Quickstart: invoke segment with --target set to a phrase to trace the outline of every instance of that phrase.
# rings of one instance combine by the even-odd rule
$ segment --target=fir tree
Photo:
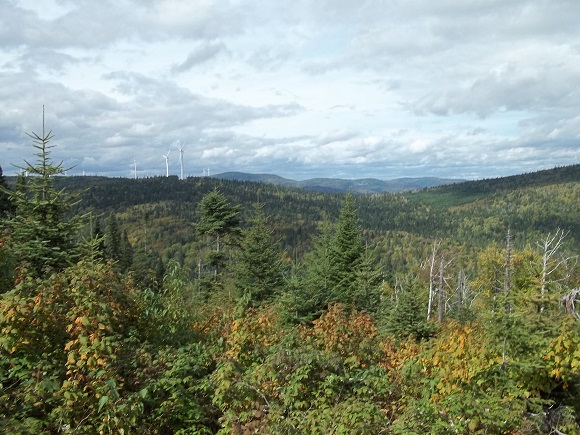
[[[298,321],[311,321],[319,316],[327,307],[332,298],[333,289],[336,282],[335,271],[332,261],[331,252],[335,226],[326,218],[319,226],[319,235],[315,238],[313,249],[303,257],[303,265],[300,271],[300,279],[295,284],[293,293],[287,295],[289,310]]]
[[[121,244],[121,233],[119,227],[118,221],[115,214],[111,213],[106,223],[105,230],[105,246],[107,257],[117,263],[121,258],[122,251]]]
[[[350,295],[350,302],[357,310],[364,310],[370,313],[376,313],[380,306],[381,298],[383,275],[382,270],[376,266],[373,257],[367,248],[366,248],[361,259],[354,272],[353,290]]]
[[[42,134],[33,133],[27,135],[32,138],[38,161],[33,165],[26,161],[24,166],[20,168],[27,176],[20,176],[15,189],[9,195],[15,207],[14,216],[7,220],[10,236],[11,249],[20,266],[26,268],[32,276],[42,276],[44,273],[61,270],[78,257],[78,243],[74,240],[80,226],[80,218],[76,216],[69,219],[69,213],[75,199],[65,194],[64,190],[56,190],[54,177],[65,173],[67,169],[63,168],[62,162],[55,164],[50,157],[50,150],[55,146],[49,144],[53,138],[52,132],[45,133],[43,112]]]
[[[273,238],[273,232],[267,225],[267,218],[260,205],[254,205],[254,214],[250,221],[250,226],[242,231],[242,237],[236,265],[237,278],[236,283],[242,294],[243,299],[250,305],[258,305],[262,302],[268,300],[282,289],[284,280],[283,271],[282,254],[277,243]]]
[[[364,254],[364,249],[361,237],[361,230],[352,194],[346,194],[345,201],[341,210],[335,234],[334,235],[331,247],[330,254],[333,271],[332,278],[332,299],[337,302],[350,303],[353,301],[353,294],[357,292],[357,273],[360,269]]]
[[[95,251],[99,258],[104,258],[105,253],[106,249],[105,242],[105,237],[101,225],[100,219],[97,218],[91,215],[90,226],[91,226],[90,230],[90,235],[91,239],[95,242]]]
[[[407,278],[407,281],[397,295],[396,301],[390,313],[386,319],[386,330],[397,337],[413,337],[418,341],[429,337],[434,333],[435,329],[433,324],[426,320],[426,305],[427,293],[422,287],[418,278]]]
[[[133,247],[130,242],[128,237],[128,233],[125,228],[122,232],[120,243],[120,251],[119,266],[121,271],[125,272],[131,267],[133,260],[134,251]]]
[[[240,206],[230,204],[222,193],[215,189],[203,197],[197,207],[198,217],[198,222],[194,225],[198,235],[213,239],[214,249],[209,259],[210,264],[214,270],[214,277],[218,275],[221,269],[224,264],[223,245],[229,242],[237,240],[240,233],[240,222],[239,218]]]

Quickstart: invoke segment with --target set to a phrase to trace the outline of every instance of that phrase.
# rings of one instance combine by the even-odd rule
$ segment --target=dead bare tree
[[[569,233],[562,230],[559,227],[554,235],[549,234],[545,239],[537,243],[542,253],[542,259],[540,277],[540,300],[541,298],[540,312],[544,312],[545,302],[548,284],[561,282],[569,278],[570,273],[567,269],[562,276],[556,277],[558,271],[564,269],[572,262],[577,262],[577,256],[560,256],[559,251],[565,238]]]
[[[580,312],[577,312],[577,304],[580,304],[580,287],[572,290],[561,298],[561,301],[566,311],[566,313],[574,317],[578,320],[580,320]]]
[[[481,288],[476,289],[472,289],[469,283],[465,273],[462,268],[458,273],[457,279],[456,296],[456,303],[460,306],[464,306],[471,307],[477,298],[482,292]]]
[[[427,314],[427,320],[431,319],[433,303],[434,301],[435,292],[434,288],[435,272],[436,259],[438,250],[441,244],[441,240],[434,242],[430,262],[429,285],[428,307]]]
[[[511,286],[511,257],[512,237],[510,227],[507,231],[506,241],[506,245],[505,268],[505,273],[504,290],[507,296],[510,292]]]
[[[437,298],[438,321],[442,322],[446,306],[448,302],[445,298],[445,286],[447,285],[447,281],[445,277],[445,270],[454,260],[454,258],[446,262],[442,254],[438,259],[438,252],[441,244],[441,240],[434,242],[433,247],[429,261],[430,268],[429,273],[429,292],[427,312],[427,320],[431,319],[433,315],[433,309],[436,296]],[[437,261],[439,265],[437,272]]]

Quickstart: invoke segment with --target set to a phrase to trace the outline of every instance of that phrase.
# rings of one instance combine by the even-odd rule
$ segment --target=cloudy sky
[[[580,162],[580,0],[42,0],[0,0],[0,164],[7,175],[17,173],[13,165],[35,157],[27,132],[42,130],[42,104],[46,112],[46,128],[55,134],[52,158],[74,168],[70,173],[132,177],[135,160],[138,176],[165,175],[166,152],[171,174],[179,175],[179,144],[183,145],[185,176],[232,171],[271,173],[294,179],[325,177],[390,179],[400,177],[432,176],[473,179],[509,175]]]

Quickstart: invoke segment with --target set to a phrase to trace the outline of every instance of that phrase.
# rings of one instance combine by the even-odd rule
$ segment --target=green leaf
[[[103,397],[102,395],[100,399],[99,400],[99,406],[98,411],[100,412],[102,408],[108,401],[109,397],[105,395]]]

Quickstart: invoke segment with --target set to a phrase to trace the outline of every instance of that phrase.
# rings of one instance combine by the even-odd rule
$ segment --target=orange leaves
[[[394,374],[398,374],[406,364],[416,358],[420,351],[420,345],[413,337],[396,344],[396,340],[392,339],[387,339],[380,344],[381,354],[379,365]]]
[[[270,308],[263,309],[250,309],[242,318],[236,319],[232,322],[227,339],[227,345],[226,356],[235,360],[245,360],[263,356],[265,349],[278,343],[283,335],[283,332],[278,324],[279,319],[276,313]]]
[[[430,349],[425,351],[420,361],[431,378],[437,380],[435,387],[438,394],[435,398],[442,398],[461,387],[465,383],[469,384],[475,375],[494,364],[494,357],[486,348],[484,338],[479,328],[466,325],[451,323],[444,328],[436,339],[432,341]]]
[[[368,357],[367,352],[374,347],[374,339],[378,333],[371,317],[367,315],[355,311],[347,312],[344,304],[334,304],[329,307],[328,311],[319,318],[313,322],[314,326],[312,330],[308,332],[314,340],[320,342],[327,352],[336,352],[344,356],[351,357],[356,366]]]

